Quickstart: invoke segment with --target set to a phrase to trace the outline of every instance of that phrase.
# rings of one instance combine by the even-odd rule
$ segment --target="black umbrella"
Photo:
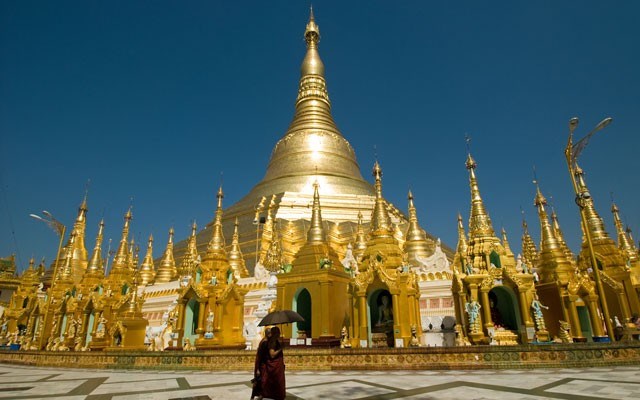
[[[295,311],[289,310],[281,310],[272,312],[265,316],[257,326],[265,326],[282,324],[286,324],[296,322],[301,322],[305,321],[303,317]]]

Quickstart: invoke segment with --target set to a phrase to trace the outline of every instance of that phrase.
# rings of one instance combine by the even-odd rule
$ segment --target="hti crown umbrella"
[[[263,318],[257,326],[266,326],[271,325],[286,324],[296,322],[301,322],[305,321],[303,317],[295,311],[289,310],[278,310],[270,313]]]

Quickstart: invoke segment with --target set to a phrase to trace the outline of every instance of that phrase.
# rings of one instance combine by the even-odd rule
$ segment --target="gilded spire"
[[[560,227],[557,215],[553,207],[552,208],[551,219],[554,232],[557,239],[563,251],[569,260],[574,264],[574,254],[569,248],[565,241],[563,233]]]
[[[234,222],[234,230],[231,247],[229,253],[229,264],[233,272],[236,279],[244,278],[249,276],[249,273],[246,267],[243,255],[240,248],[239,241],[239,224],[237,216]]]
[[[88,259],[88,253],[85,245],[86,215],[88,210],[87,205],[87,196],[86,193],[78,209],[78,213],[73,227],[72,234],[76,238],[72,247],[70,242],[67,244],[68,250],[71,254],[71,261],[72,276],[75,280],[79,280],[83,275],[87,267]]]
[[[542,194],[539,187],[536,182],[536,194],[534,203],[537,208],[540,222],[541,237],[539,261],[540,278],[542,283],[557,281],[559,276],[562,281],[566,282],[573,272],[573,268],[562,248],[549,221],[545,207],[547,203],[546,199]]]
[[[128,263],[129,257],[128,238],[129,228],[130,222],[132,218],[132,212],[130,207],[124,217],[125,222],[123,227],[121,239],[112,264],[111,274],[116,273],[126,273],[129,267]]]
[[[522,236],[522,250],[523,256],[526,262],[530,263],[534,266],[537,265],[538,259],[539,258],[538,251],[534,242],[528,230],[528,225],[523,215],[522,224],[523,233]]]
[[[592,241],[606,240],[610,238],[606,230],[602,219],[595,209],[593,200],[584,179],[584,172],[576,163],[575,173],[578,186],[579,194],[583,202],[583,208],[588,228],[591,233]]]
[[[169,231],[169,236],[166,248],[156,275],[155,283],[164,283],[172,281],[176,277],[177,273],[176,263],[175,262],[173,252],[173,240],[174,230],[172,227]]]
[[[144,286],[154,282],[155,274],[155,268],[153,258],[153,235],[149,235],[148,244],[147,250],[139,271],[138,274],[140,280],[140,284]]]
[[[507,234],[505,229],[504,226],[501,230],[502,236],[502,243],[507,255],[513,255],[513,253],[511,249],[510,250],[510,245],[508,241]]]
[[[628,258],[633,262],[638,261],[638,253],[633,242],[630,239],[627,232],[624,227],[619,214],[619,209],[615,203],[612,203],[612,207],[611,210],[613,214],[614,219],[614,223],[616,228],[618,239],[618,247],[625,255]]]
[[[408,254],[410,262],[416,260],[416,256],[424,258],[428,257],[432,251],[426,238],[426,235],[419,225],[417,216],[417,212],[413,201],[414,197],[411,191],[408,192],[408,201],[409,223],[405,238],[404,251]]]
[[[476,166],[478,165],[469,153],[466,162],[466,167],[469,171],[469,176],[471,195],[471,209],[469,223],[469,239],[479,237],[494,237],[495,233],[492,224],[481,197],[475,173]]]
[[[465,255],[467,250],[468,245],[465,231],[461,214],[459,212],[457,217],[458,233],[458,240],[456,248],[456,253],[463,255]]]
[[[314,190],[312,211],[312,215],[310,223],[310,228],[307,234],[307,243],[314,244],[320,244],[326,242],[326,234],[323,226],[321,212],[319,192],[319,185],[317,181],[314,184]]]
[[[100,220],[99,229],[97,235],[93,252],[85,274],[85,276],[89,276],[104,277],[104,263],[102,257],[102,249],[101,247],[103,240],[104,220]]]
[[[381,237],[393,237],[393,229],[389,215],[386,206],[386,202],[382,195],[382,170],[378,162],[376,160],[373,170],[373,175],[375,179],[375,195],[376,195],[374,207],[372,214],[370,227],[372,236]]]
[[[58,271],[58,279],[57,277],[58,282],[63,282],[72,281],[73,274],[72,267],[72,251],[67,251],[66,254],[64,263],[61,270]],[[68,248],[72,249],[74,245],[75,241],[75,237],[76,237],[73,231],[70,236],[69,243],[70,247]]]
[[[195,276],[195,269],[198,264],[197,235],[197,225],[194,220],[191,227],[191,234],[187,242],[187,248],[184,254],[178,273],[181,276]]]
[[[222,200],[224,196],[223,191],[221,185],[217,194],[217,207],[214,220],[213,227],[213,232],[212,237],[208,245],[207,253],[215,253],[226,254],[225,247],[225,241],[222,228],[222,217],[223,215]]]
[[[361,258],[365,251],[367,246],[367,240],[363,224],[363,215],[359,210],[358,215],[358,221],[356,233],[356,240],[355,244],[354,253],[358,260]]]

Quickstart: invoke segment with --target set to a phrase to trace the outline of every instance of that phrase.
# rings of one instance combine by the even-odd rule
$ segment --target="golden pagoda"
[[[590,340],[592,336],[602,336],[598,298],[594,283],[587,274],[576,274],[574,264],[566,251],[566,245],[563,240],[558,237],[560,231],[550,223],[546,209],[547,201],[541,192],[538,186],[534,203],[538,210],[541,236],[539,257],[534,265],[540,277],[536,285],[536,290],[543,305],[548,305],[547,309],[541,309],[547,323],[547,328],[552,336],[559,336],[560,326],[560,320],[569,323],[571,335],[574,341],[579,342]]]
[[[469,181],[471,192],[471,208],[469,220],[469,235],[463,267],[461,258],[454,263],[453,292],[457,321],[463,324],[464,332],[474,344],[506,344],[527,343],[535,340],[547,342],[548,336],[544,319],[540,312],[532,271],[517,270],[514,256],[508,247],[505,234],[502,242],[495,234],[492,224],[481,197],[475,172],[477,165],[470,153],[465,164],[469,174]],[[464,230],[462,230],[458,246],[463,247]],[[456,257],[460,257],[458,248]]]
[[[618,317],[621,322],[625,322],[631,318],[633,314],[640,315],[640,300],[631,278],[632,272],[626,261],[627,258],[610,237],[605,229],[603,221],[595,209],[594,203],[584,179],[584,171],[576,164],[576,179],[580,195],[583,200],[586,225],[582,228],[590,230],[595,255],[600,273],[600,278],[602,282],[609,311],[611,318]],[[579,257],[578,265],[581,270],[587,270],[592,267],[588,244],[585,239],[583,241]]]
[[[619,214],[619,209],[614,202],[611,209],[614,217],[614,226],[615,224],[618,240],[618,247],[625,257],[627,265],[631,271],[631,278],[633,285],[638,293],[640,294],[640,255],[631,235],[631,231],[628,227],[625,229]]]

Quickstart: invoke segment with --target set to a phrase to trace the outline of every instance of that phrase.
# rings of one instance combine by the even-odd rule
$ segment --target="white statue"
[[[479,316],[479,312],[481,305],[477,301],[473,300],[465,304],[465,309],[469,316],[469,323],[471,331],[475,332],[479,331],[480,325]]]
[[[264,280],[268,278],[269,277],[269,273],[263,265],[259,262],[258,262],[255,267],[254,272],[254,278],[257,280]]]
[[[359,274],[357,261],[353,253],[352,247],[351,243],[348,243],[346,252],[344,257],[341,261],[344,268],[350,273],[355,275]]]
[[[434,272],[441,272],[450,271],[450,264],[445,253],[443,251],[441,247],[441,241],[439,237],[436,242],[436,246],[434,252],[431,256],[427,257],[421,257],[416,254],[415,259],[420,266],[417,268],[419,272],[423,273]]]

